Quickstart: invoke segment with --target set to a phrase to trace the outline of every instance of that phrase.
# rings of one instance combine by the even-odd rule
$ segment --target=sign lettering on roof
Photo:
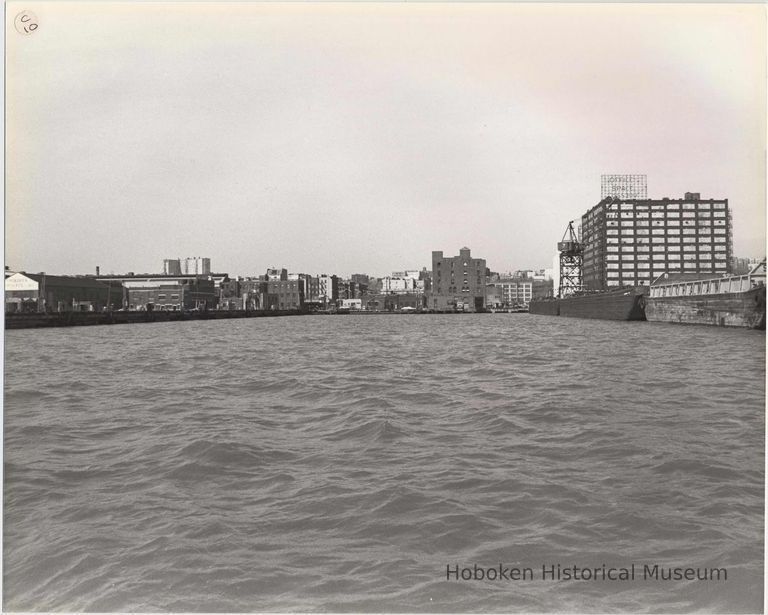
[[[39,287],[38,282],[19,273],[16,273],[5,279],[5,291],[37,291]]]

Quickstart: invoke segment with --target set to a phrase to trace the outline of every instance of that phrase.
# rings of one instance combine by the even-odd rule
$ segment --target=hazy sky
[[[707,198],[729,198],[733,212],[735,255],[762,257],[765,251],[766,11],[765,5],[605,4],[581,5],[420,3],[356,4],[7,2],[6,263],[13,269],[65,273],[161,271],[163,258],[209,256],[216,271],[253,276],[274,265],[293,272],[386,275],[397,269],[430,267],[432,249],[454,255],[465,244],[494,271],[549,267],[566,225],[599,201],[601,173],[647,173],[649,197],[679,197],[692,190]],[[34,11],[40,27],[29,37],[17,34],[12,21],[21,8]]]

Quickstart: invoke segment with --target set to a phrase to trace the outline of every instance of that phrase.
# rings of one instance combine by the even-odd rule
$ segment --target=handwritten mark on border
[[[20,34],[27,35],[33,34],[39,28],[39,23],[35,14],[30,11],[26,10],[16,15],[14,22],[15,28]]]

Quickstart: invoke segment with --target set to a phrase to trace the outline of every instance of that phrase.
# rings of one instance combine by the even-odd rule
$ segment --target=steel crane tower
[[[560,280],[558,297],[563,298],[582,290],[583,249],[573,228],[573,221],[570,221],[562,239],[558,244],[560,267]]]

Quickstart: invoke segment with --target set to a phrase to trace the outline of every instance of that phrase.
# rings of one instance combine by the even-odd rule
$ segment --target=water
[[[497,314],[493,315],[303,317],[11,331],[6,332],[4,539],[4,610],[139,611],[675,612],[762,612],[765,335],[754,331]],[[531,567],[540,578],[542,564],[726,567],[728,581],[447,581],[447,566]]]

